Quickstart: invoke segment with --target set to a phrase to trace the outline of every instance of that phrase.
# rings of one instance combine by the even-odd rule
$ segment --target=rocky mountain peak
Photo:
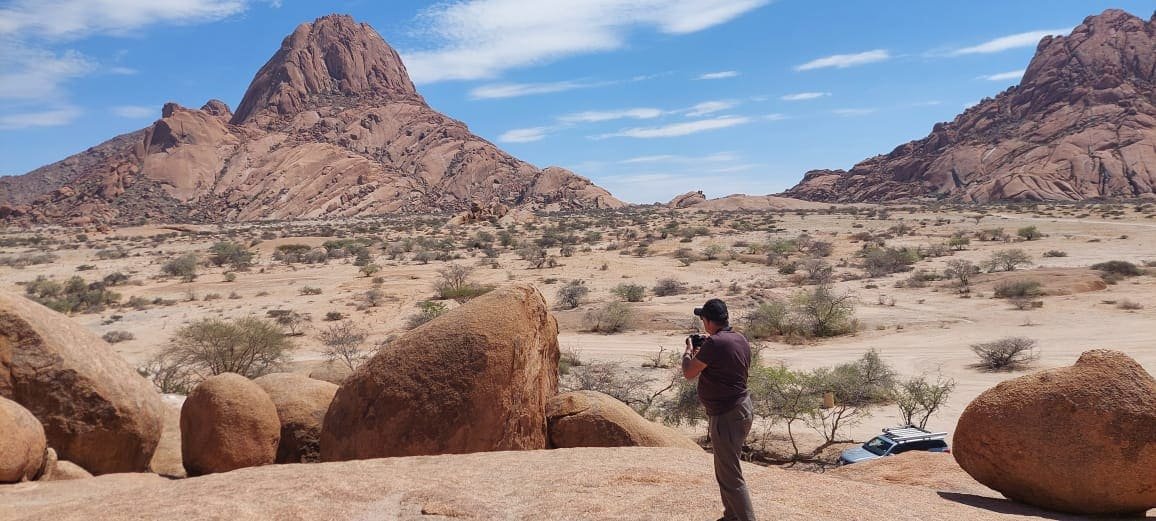
[[[789,196],[818,201],[855,202],[935,197],[977,202],[1008,200],[1035,201],[1131,197],[1152,197],[1156,190],[1156,13],[1148,21],[1121,10],[1112,9],[1087,18],[1068,35],[1043,37],[1019,85],[974,105],[950,122],[936,124],[927,137],[898,146],[891,153],[866,159],[847,171],[810,171],[799,184],[786,192]]]
[[[232,119],[232,124],[244,124],[260,113],[277,116],[292,115],[317,104],[330,103],[334,97],[341,97],[377,101],[421,100],[399,56],[373,28],[346,15],[332,14],[301,25],[283,40],[281,47],[258,72],[246,92]]]
[[[1020,83],[1020,90],[1015,97],[1018,102],[1053,103],[1057,101],[1115,103],[1139,96],[1151,101],[1156,100],[1156,34],[1156,12],[1149,22],[1119,9],[1109,9],[1098,15],[1088,17],[1067,36],[1051,36],[1043,38]]]

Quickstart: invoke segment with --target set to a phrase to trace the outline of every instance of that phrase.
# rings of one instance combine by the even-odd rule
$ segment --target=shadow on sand
[[[1108,517],[1097,517],[1053,512],[1005,499],[995,498],[963,493],[939,491],[938,495],[947,500],[998,513],[1013,515],[1028,516],[1059,521],[1094,519],[1109,519]],[[1149,515],[1143,515],[1127,517],[1111,517],[1110,519],[1156,519],[1156,512],[1150,511]]]

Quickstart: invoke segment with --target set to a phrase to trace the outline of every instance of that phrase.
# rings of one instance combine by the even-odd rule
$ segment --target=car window
[[[864,449],[876,455],[880,456],[884,455],[887,451],[894,443],[887,439],[881,436],[877,436],[863,445]]]

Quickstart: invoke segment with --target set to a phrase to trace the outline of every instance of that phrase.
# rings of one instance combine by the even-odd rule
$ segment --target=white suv
[[[913,450],[919,450],[933,452],[951,452],[945,440],[946,432],[934,433],[909,425],[904,427],[890,428],[883,428],[883,434],[879,435],[860,446],[847,449],[840,456],[838,464],[847,464],[879,458]]]

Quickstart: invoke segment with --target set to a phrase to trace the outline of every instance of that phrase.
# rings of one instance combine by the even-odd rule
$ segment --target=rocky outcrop
[[[667,207],[675,209],[686,208],[706,201],[707,199],[704,193],[701,191],[693,191],[677,196],[667,203]]]
[[[161,434],[162,408],[158,393],[105,342],[93,333],[62,315],[22,297],[0,292],[0,395],[18,402],[34,414],[44,427],[48,443],[63,458],[80,465],[94,474],[146,471]]]
[[[557,392],[558,327],[541,294],[531,286],[522,284],[502,287],[475,299],[401,336],[356,370],[339,388],[325,417],[321,438],[321,453],[324,461],[506,450],[542,449],[547,447],[545,409],[547,400]]]
[[[976,496],[994,496],[995,492],[979,483],[963,470],[950,454],[921,451],[909,451],[896,455],[837,467],[826,470],[825,475],[874,485],[891,484],[922,487],[939,491]]]
[[[468,520],[579,520],[688,521],[718,518],[721,510],[710,454],[683,449],[630,447],[498,452],[427,457],[391,458],[317,465],[282,465],[266,466],[184,480],[169,480],[146,474],[111,475],[86,480],[0,487],[0,509],[11,521],[214,519],[241,521],[282,519],[377,520],[463,519]],[[1033,517],[1057,519],[1057,515],[989,496],[941,492],[922,487],[848,481],[819,473],[742,464],[757,518],[789,521],[924,520],[1013,521]]]
[[[276,463],[306,463],[320,461],[320,433],[325,414],[338,388],[335,384],[313,379],[302,375],[287,373],[276,373],[263,376],[254,380],[269,396],[275,404],[281,427],[279,442],[276,455]]]
[[[924,197],[947,198],[970,202],[1068,200],[1151,196],[1156,188],[1156,14],[1148,21],[1117,9],[1087,18],[1067,36],[1043,38],[1019,85],[978,103],[948,123],[937,123],[928,137],[899,146],[889,154],[867,159],[847,171],[812,171],[784,195],[817,201],[848,202],[886,201]]]
[[[43,471],[37,481],[61,481],[92,478],[92,474],[75,464],[65,460],[59,460],[57,455],[54,449],[48,448]]]
[[[262,388],[244,376],[231,373],[225,373],[205,379],[187,397],[182,407],[180,420],[182,459],[189,477],[275,463],[281,427],[275,404]]]
[[[1048,370],[1006,381],[976,397],[962,413],[954,434],[952,452],[961,467],[977,480],[1013,500],[1057,511],[1085,514],[1137,514],[1156,507],[1156,398],[1156,381],[1138,363],[1120,351],[1094,350],[1083,353],[1074,366]]]
[[[650,421],[642,417],[627,405],[608,395],[593,391],[576,391],[560,394],[550,399],[546,406],[547,429],[551,448],[640,446],[651,447],[669,447],[699,449],[698,445],[674,429]]]
[[[346,16],[330,15],[299,26],[255,77],[235,114],[217,99],[198,110],[167,103],[154,125],[28,174],[0,180],[0,218],[19,223],[39,222],[96,225],[144,220],[204,222],[355,216],[407,212],[461,212],[474,205],[548,211],[620,207],[625,205],[586,179],[558,167],[539,169],[509,155],[469,131],[466,125],[430,109],[414,88],[398,55],[373,29]]]
[[[0,397],[0,461],[0,483],[13,483],[35,479],[41,472],[45,465],[47,448],[44,430],[37,418],[29,411],[14,401]]]

